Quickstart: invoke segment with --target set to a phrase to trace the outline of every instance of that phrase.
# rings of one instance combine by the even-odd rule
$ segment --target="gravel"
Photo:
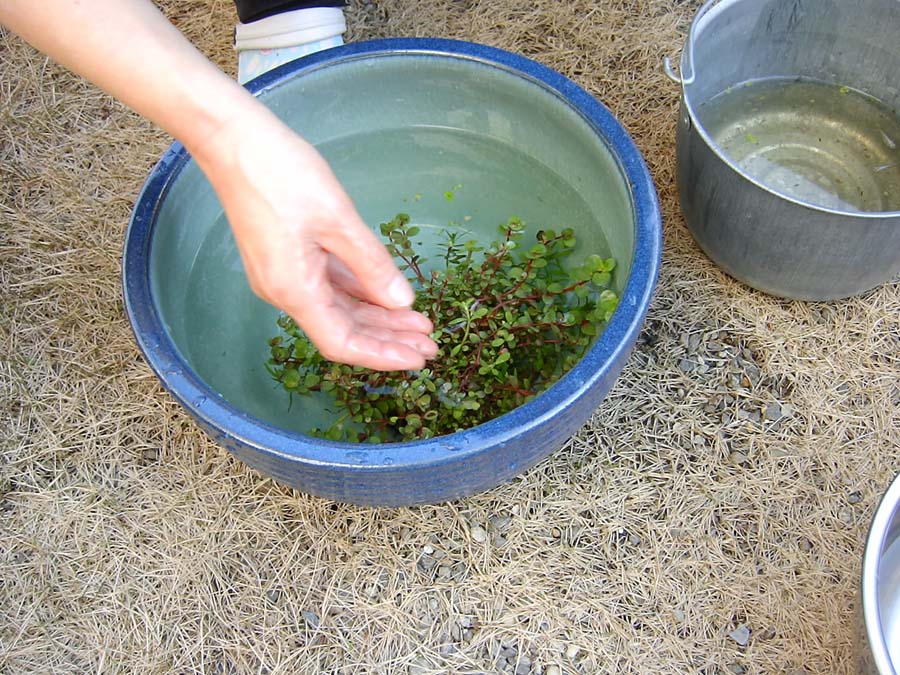
[[[319,628],[320,622],[320,618],[314,612],[306,610],[302,612],[302,616],[305,621],[310,628],[315,629]]]
[[[486,531],[481,526],[475,525],[470,528],[470,534],[473,540],[477,543],[483,543],[487,540],[488,536]]]
[[[751,632],[749,628],[746,625],[742,624],[729,633],[729,637],[741,646],[745,646],[748,644]]]
[[[581,650],[579,646],[573,644],[569,644],[565,651],[565,657],[570,660],[576,659],[580,653]]]

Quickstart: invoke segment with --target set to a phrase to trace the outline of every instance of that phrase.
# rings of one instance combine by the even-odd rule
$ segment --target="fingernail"
[[[413,291],[408,282],[402,276],[396,276],[388,288],[388,294],[392,301],[399,307],[408,307],[412,305],[415,299]]]

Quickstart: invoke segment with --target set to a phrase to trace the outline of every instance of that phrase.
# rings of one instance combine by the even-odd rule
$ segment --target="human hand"
[[[418,369],[438,351],[428,335],[433,327],[426,317],[410,310],[414,295],[377,236],[367,228],[323,158],[256,99],[207,60],[175,29],[149,0],[59,0],[53,3],[0,2],[0,20],[37,47],[169,131],[186,146],[216,189],[233,229],[251,287],[260,297],[290,314],[327,359],[378,369]]]
[[[251,288],[263,299],[289,314],[327,359],[380,370],[419,369],[437,353],[437,345],[428,337],[433,328],[430,319],[411,309],[414,293],[379,238],[366,226],[330,168],[317,151],[261,105],[249,114],[236,116],[207,139],[195,157],[218,193],[232,228]]]

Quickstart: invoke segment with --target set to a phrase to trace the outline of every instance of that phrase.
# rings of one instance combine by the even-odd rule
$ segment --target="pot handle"
[[[685,83],[681,76],[675,70],[670,57],[666,56],[663,60],[663,71],[668,78],[673,82],[679,85],[683,86]]]
[[[695,79],[694,57],[693,52],[699,25],[714,6],[718,4],[720,0],[706,0],[693,19],[682,53],[679,72],[675,70],[671,58],[667,56],[663,58],[663,71],[669,79],[683,87],[693,83]]]

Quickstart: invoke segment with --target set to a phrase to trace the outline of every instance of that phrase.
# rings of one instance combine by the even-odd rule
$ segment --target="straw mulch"
[[[700,253],[683,225],[674,188],[674,128],[678,91],[659,70],[664,55],[677,55],[698,3],[679,0],[534,0],[356,0],[348,11],[349,39],[405,35],[434,35],[479,41],[525,54],[568,75],[605,103],[632,133],[655,175],[664,212],[666,244],[662,275],[643,338],[610,397],[570,443],[513,483],[454,504],[380,511],[337,504],[291,491],[240,464],[208,439],[162,389],[137,351],[124,315],[119,284],[121,244],[130,209],[150,166],[170,142],[163,133],[5,33],[0,32],[0,652],[2,673],[544,673],[851,673],[855,594],[865,533],[878,499],[900,467],[900,284],[891,283],[853,300],[828,304],[785,302],[751,291],[725,276]],[[176,24],[230,74],[235,68],[229,41],[235,13],[228,0],[170,0],[163,5]]]

